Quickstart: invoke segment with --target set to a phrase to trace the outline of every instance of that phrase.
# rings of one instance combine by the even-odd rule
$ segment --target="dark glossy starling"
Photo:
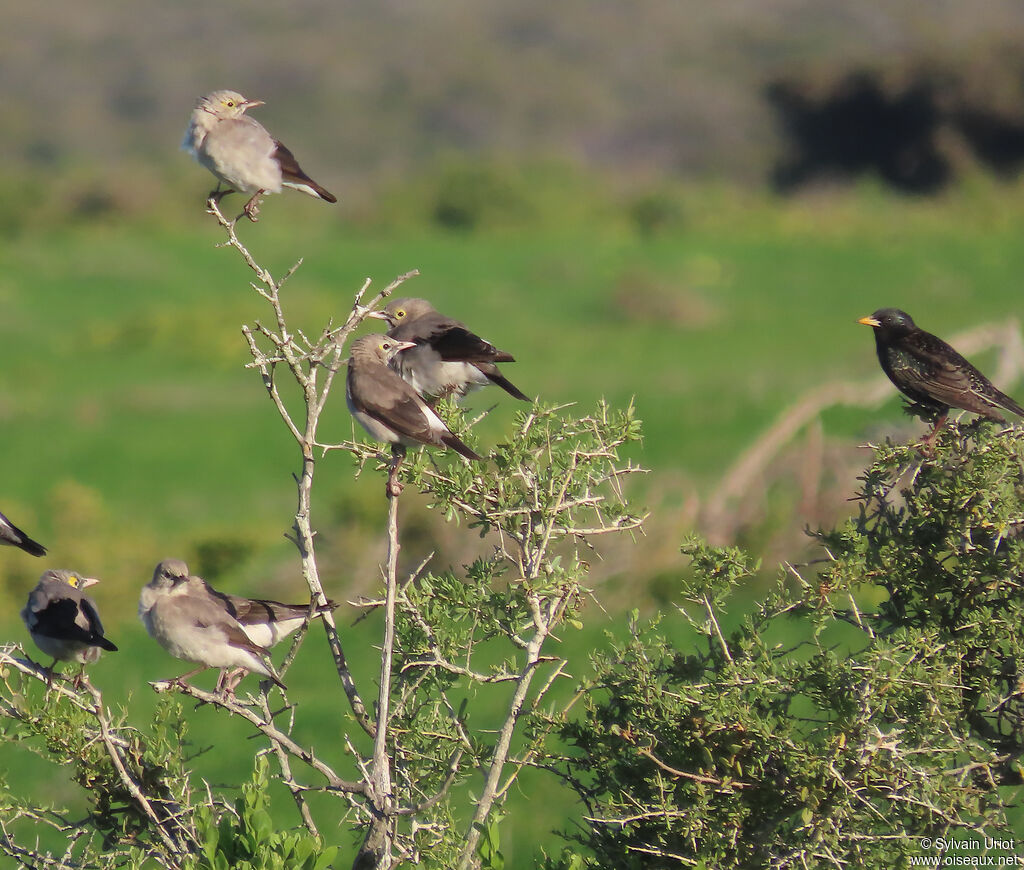
[[[995,410],[999,407],[1024,417],[1024,409],[1011,398],[1000,391],[970,363],[943,340],[917,327],[909,315],[899,309],[885,308],[857,321],[873,327],[878,358],[885,373],[898,389],[914,402],[935,412],[937,419],[925,442],[932,441],[945,421],[950,408],[958,408],[975,413],[995,422],[1006,423],[1005,418]]]
[[[512,355],[499,349],[471,331],[462,323],[439,313],[426,299],[404,298],[391,301],[384,310],[373,316],[387,321],[390,327],[388,336],[397,340],[414,342],[415,347],[398,354],[393,365],[402,377],[424,397],[431,400],[450,395],[461,398],[471,390],[494,383],[518,400],[529,401],[528,397],[501,374],[496,363],[516,361]]]
[[[397,478],[397,470],[404,456],[406,446],[430,445],[451,448],[469,460],[483,459],[458,438],[412,386],[400,377],[391,365],[395,355],[415,347],[414,343],[399,341],[381,334],[363,336],[353,343],[348,364],[346,394],[348,406],[353,416],[374,439],[391,444],[394,459],[387,489],[388,495],[396,495],[402,490]]]

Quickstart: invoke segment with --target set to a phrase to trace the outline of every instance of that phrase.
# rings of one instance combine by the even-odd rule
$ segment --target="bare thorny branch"
[[[303,470],[296,478],[298,501],[294,524],[294,542],[300,553],[303,574],[315,602],[322,604],[328,602],[320,580],[315,554],[312,521],[312,490],[315,468],[314,451],[320,417],[326,405],[334,379],[341,367],[345,342],[368,314],[406,280],[417,274],[415,270],[399,277],[364,304],[363,299],[370,286],[369,278],[356,294],[352,308],[343,324],[339,328],[329,323],[313,346],[300,347],[296,335],[289,331],[281,295],[284,284],[300,265],[300,260],[279,280],[257,262],[236,234],[234,222],[226,219],[212,199],[207,206],[227,235],[225,245],[238,251],[259,282],[251,285],[272,309],[276,331],[257,323],[255,328],[244,326],[243,331],[256,368],[280,416],[301,449]],[[367,734],[374,736],[376,728],[355,685],[332,614],[324,613],[323,621],[338,673],[355,718]],[[284,362],[303,394],[304,418],[296,420],[281,395],[275,378],[276,366]],[[257,335],[268,341],[272,349],[268,354],[261,348]],[[321,370],[323,374],[322,382],[318,383]]]
[[[157,838],[152,856],[163,866],[174,869],[182,866],[182,858],[198,845],[197,834],[176,807],[146,792],[140,782],[140,758],[133,750],[133,742],[121,735],[112,723],[101,694],[84,673],[74,681],[60,679],[53,681],[49,671],[29,659],[18,656],[19,648],[13,644],[0,649],[0,674],[12,669],[47,686],[47,690],[92,718],[94,730],[86,735],[103,747],[109,761],[136,811],[147,819]],[[28,857],[38,866],[74,866],[73,864],[53,862],[47,855],[18,846],[5,830],[0,839],[0,851],[28,865]],[[52,813],[37,816],[39,821],[64,830],[69,840],[69,853],[76,840],[87,835],[84,823],[57,822]],[[4,702],[2,710],[5,717],[24,722],[36,716],[20,709],[16,704]],[[11,698],[20,697],[22,693],[10,686],[5,680],[5,696]]]

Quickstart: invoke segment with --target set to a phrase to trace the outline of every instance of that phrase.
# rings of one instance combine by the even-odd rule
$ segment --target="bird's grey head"
[[[900,309],[892,308],[877,309],[872,315],[858,319],[861,324],[872,326],[884,337],[895,338],[911,333],[915,330],[916,326],[910,315]]]
[[[83,589],[100,582],[95,578],[86,577],[79,572],[66,569],[50,569],[42,573],[40,578],[40,582],[54,582],[63,583],[77,589]]]
[[[353,360],[366,361],[376,361],[386,366],[400,351],[416,346],[414,342],[399,341],[382,334],[374,334],[360,337],[352,346],[351,356]]]
[[[400,324],[412,321],[429,314],[436,313],[436,310],[431,303],[421,298],[407,297],[392,300],[378,316],[388,322],[392,328]]]
[[[229,119],[241,117],[247,109],[256,106],[263,105],[263,101],[255,100],[248,100],[239,93],[231,90],[224,89],[215,91],[199,99],[195,108],[209,113],[220,119]]]
[[[178,559],[167,559],[160,562],[156,567],[150,585],[168,591],[189,578],[189,569],[187,563]]]

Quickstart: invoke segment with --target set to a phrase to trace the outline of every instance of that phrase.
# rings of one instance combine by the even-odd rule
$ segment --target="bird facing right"
[[[245,114],[248,109],[263,105],[263,101],[247,99],[235,91],[217,90],[199,99],[193,111],[181,147],[190,153],[221,182],[229,187],[229,191],[214,191],[209,195],[216,200],[234,190],[251,195],[243,211],[254,222],[257,218],[260,197],[265,193],[280,193],[283,185],[333,203],[337,199],[304,172],[289,149],[272,137],[260,123]]]
[[[412,341],[399,341],[381,334],[370,334],[357,339],[352,345],[349,359],[346,386],[347,404],[352,415],[374,439],[391,444],[394,459],[386,490],[388,496],[397,496],[402,490],[396,475],[407,446],[431,445],[437,447],[449,447],[468,459],[481,461],[481,457],[458,438],[410,384],[403,380],[390,365],[396,355],[415,346]]]
[[[100,581],[70,570],[51,569],[44,572],[20,614],[33,640],[42,652],[55,659],[49,669],[51,681],[54,668],[58,661],[74,661],[84,665],[98,660],[102,650],[117,651],[117,646],[106,638],[95,603],[82,590]]]
[[[877,353],[882,369],[896,387],[911,400],[933,411],[938,416],[934,426],[924,442],[928,445],[933,441],[951,409],[955,407],[975,413],[995,422],[1006,423],[1005,419],[995,408],[1002,408],[1023,417],[1024,409],[1010,397],[1000,391],[979,371],[945,341],[919,328],[908,314],[896,308],[884,308],[858,320],[861,324],[873,326]]]

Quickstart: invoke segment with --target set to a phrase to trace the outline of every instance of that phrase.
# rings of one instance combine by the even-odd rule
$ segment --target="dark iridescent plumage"
[[[886,307],[857,322],[874,327],[877,354],[883,370],[896,387],[911,400],[935,412],[938,419],[927,440],[933,439],[951,408],[958,408],[975,413],[995,422],[1006,423],[1005,418],[995,409],[1002,408],[1024,417],[1024,409],[1011,398],[1000,391],[979,371],[945,341],[917,327],[910,316],[899,309]]]

